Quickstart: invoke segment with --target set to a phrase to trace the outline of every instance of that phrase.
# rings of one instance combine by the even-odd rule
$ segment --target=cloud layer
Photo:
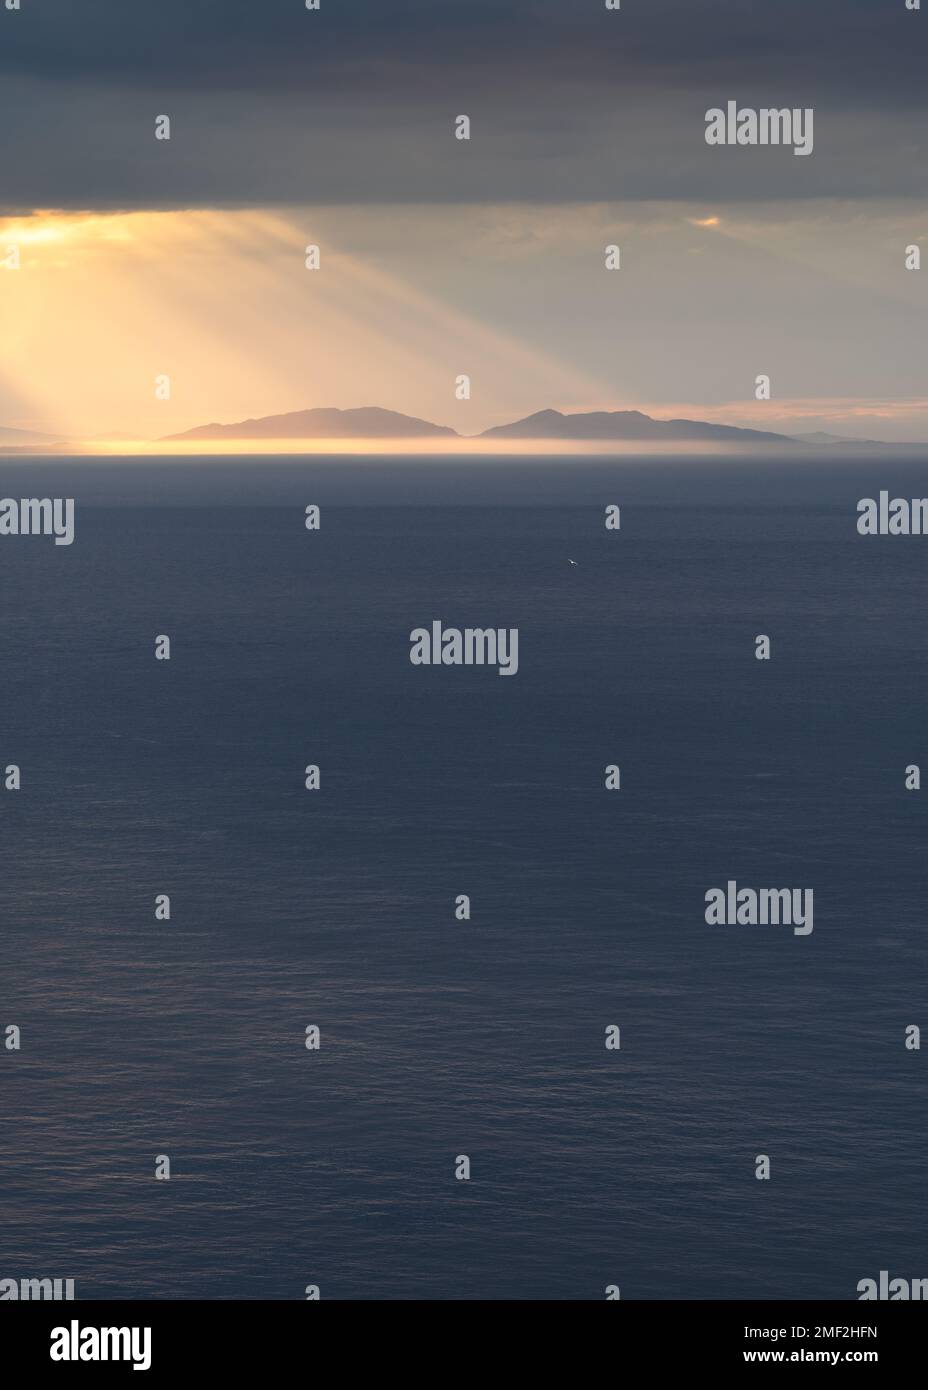
[[[906,11],[901,0],[790,0],[747,5],[743,0],[626,0],[619,12],[591,0],[323,0],[320,11],[307,11],[299,0],[165,0],[134,6],[119,0],[26,0],[21,12],[0,11],[0,123],[4,132],[0,200],[7,211],[33,207],[106,208],[303,205],[317,203],[533,201],[923,196],[926,164],[922,88],[928,50],[928,16]],[[813,158],[799,161],[784,149],[709,149],[704,142],[705,110],[731,99],[753,106],[812,106],[817,115]],[[465,112],[473,121],[471,142],[453,140],[453,118]],[[154,118],[172,116],[172,142],[154,141]]]

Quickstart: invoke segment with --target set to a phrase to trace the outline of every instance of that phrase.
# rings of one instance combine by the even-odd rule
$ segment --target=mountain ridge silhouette
[[[213,423],[162,437],[162,443],[199,439],[346,438],[358,439],[427,438],[489,439],[494,438],[579,440],[695,440],[787,444],[797,442],[789,435],[683,419],[660,420],[637,411],[589,412],[564,413],[547,409],[507,424],[491,427],[474,436],[462,435],[454,429],[376,406],[350,409],[318,408],[254,418],[228,424]]]

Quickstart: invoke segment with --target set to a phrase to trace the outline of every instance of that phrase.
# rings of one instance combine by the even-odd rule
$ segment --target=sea
[[[928,536],[860,536],[856,509],[861,498],[928,496],[928,456],[818,450],[814,457],[561,459],[334,458],[72,459],[9,456],[0,463],[0,493],[75,499],[74,544],[37,536],[0,537],[0,1279],[74,1278],[78,1299],[238,1299],[536,1300],[758,1299],[856,1299],[863,1278],[928,1278],[928,1079],[914,1028],[928,1029],[928,790],[907,789],[907,768],[928,772]],[[433,623],[519,630],[519,670],[411,664],[410,632]],[[706,892],[732,881],[740,887],[814,889],[814,927],[706,924]]]

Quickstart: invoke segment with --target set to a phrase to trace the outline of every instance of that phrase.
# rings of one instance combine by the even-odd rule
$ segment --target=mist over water
[[[893,447],[877,458],[858,451],[849,458],[820,447],[815,452],[762,450],[747,456],[682,454],[612,457],[489,456],[465,458],[452,454],[414,457],[357,455],[247,456],[88,458],[0,456],[0,481],[7,496],[72,494],[86,506],[246,506],[301,505],[308,501],[344,506],[601,506],[605,490],[620,489],[623,503],[666,509],[676,506],[711,506],[716,509],[777,504],[778,509],[827,505],[837,512],[883,486],[907,496],[924,494],[928,477],[928,447]]]
[[[908,498],[928,495],[926,459],[838,457],[821,460],[490,460],[3,461],[2,495],[75,497],[75,544],[60,549],[40,536],[0,540],[2,763],[22,766],[22,791],[0,792],[3,1019],[22,1028],[22,1051],[4,1053],[0,1198],[4,1235],[1,1277],[74,1277],[79,1298],[298,1298],[314,1282],[326,1298],[594,1298],[615,1282],[625,1298],[853,1298],[862,1277],[928,1277],[923,1195],[928,1093],[921,1054],[904,1049],[905,1025],[926,1022],[926,794],[905,792],[904,769],[926,755],[928,537],[859,537],[855,505],[883,488]],[[519,628],[519,674],[501,680],[494,669],[411,666],[408,633],[431,623]],[[815,889],[815,932],[801,939],[784,927],[706,926],[704,893],[726,883]],[[171,1155],[171,1182],[154,1181],[155,1155]],[[454,1181],[455,1155],[471,1156],[472,1181]],[[154,921],[156,894],[171,894],[171,921]],[[609,763],[622,766],[622,792],[603,790]],[[772,661],[753,659],[758,633],[771,635]],[[321,791],[304,791],[306,764],[320,764]],[[306,532],[302,511],[322,505],[321,531]],[[621,531],[604,530],[604,508],[622,507]],[[759,1153],[771,1155],[772,1181],[753,1178]],[[172,636],[172,660],[153,660],[160,633]],[[454,920],[459,893],[472,896],[472,920]],[[621,1051],[604,1050],[607,1025],[621,1026]],[[321,1051],[304,1049],[306,1025],[321,1027]]]

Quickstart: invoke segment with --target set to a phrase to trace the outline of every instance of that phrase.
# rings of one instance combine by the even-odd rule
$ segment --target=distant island
[[[214,423],[164,437],[164,442],[235,439],[392,439],[449,438],[599,441],[685,441],[787,446],[797,442],[787,435],[683,419],[658,420],[637,411],[594,412],[567,414],[547,409],[510,424],[493,427],[475,436],[461,436],[455,429],[376,407],[344,410],[319,408],[225,424]]]
[[[104,435],[84,439],[0,427],[0,456],[81,453],[150,452],[162,445],[200,447],[238,441],[260,451],[261,442],[298,445],[302,442],[344,441],[375,450],[386,443],[408,444],[411,451],[427,449],[433,440],[436,452],[466,453],[470,445],[477,452],[525,447],[521,452],[556,453],[573,444],[608,453],[610,445],[641,446],[642,451],[678,446],[700,450],[734,448],[841,454],[862,451],[924,451],[928,444],[856,439],[820,431],[794,435],[683,418],[660,419],[636,410],[599,411],[566,413],[550,408],[469,436],[449,427],[380,407],[345,408],[314,408],[224,423],[215,422],[151,440]]]
[[[226,425],[214,423],[164,437],[164,442],[234,439],[403,439],[435,437],[459,437],[455,430],[379,407],[367,407],[347,410],[318,408],[246,420]]]
[[[684,419],[658,420],[637,411],[624,411],[565,414],[555,410],[544,410],[511,424],[494,427],[483,432],[479,438],[548,439],[599,441],[617,440],[630,441],[711,441],[736,443],[790,445],[795,442],[791,437],[771,432],[719,425]]]
[[[33,447],[45,444],[55,444],[62,441],[63,436],[10,428],[0,426],[0,445]]]

